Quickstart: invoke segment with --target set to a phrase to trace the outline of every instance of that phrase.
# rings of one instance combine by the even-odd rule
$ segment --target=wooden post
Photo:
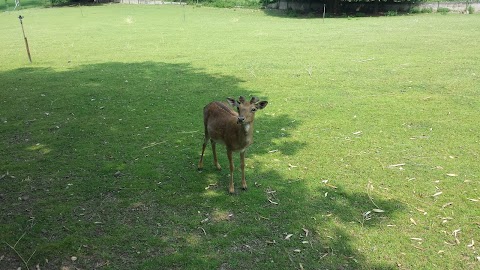
[[[24,36],[25,43],[28,56],[30,63],[32,63],[31,55],[30,52],[27,38],[26,38],[25,34],[22,20],[24,17],[20,15],[18,18],[19,18],[21,24],[23,36]]]

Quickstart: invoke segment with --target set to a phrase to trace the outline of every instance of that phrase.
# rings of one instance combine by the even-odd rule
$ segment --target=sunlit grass
[[[83,269],[339,269],[473,269],[479,266],[475,244],[479,241],[479,128],[477,119],[479,104],[479,56],[472,51],[479,43],[480,29],[465,25],[479,25],[479,15],[429,15],[351,19],[296,19],[270,16],[255,10],[198,8],[174,6],[105,6],[21,10],[0,14],[0,88],[2,107],[0,111],[0,224],[0,268],[17,268],[31,256],[28,267]],[[208,148],[203,173],[196,171],[202,140],[202,108],[207,102],[242,95],[256,95],[269,101],[268,107],[257,113],[255,142],[246,154],[248,191],[227,195],[228,170],[216,171]],[[18,18],[23,14],[25,30],[34,62],[29,64]],[[220,163],[227,168],[226,156],[220,148]],[[240,172],[235,172],[236,185],[240,185]]]

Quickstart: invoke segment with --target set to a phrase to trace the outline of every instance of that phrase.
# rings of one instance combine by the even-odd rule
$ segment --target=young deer
[[[257,110],[265,108],[269,102],[260,100],[254,96],[248,103],[243,96],[240,96],[238,101],[231,98],[227,98],[228,104],[237,108],[237,113],[224,103],[220,102],[212,102],[204,107],[204,118],[205,136],[200,159],[198,166],[199,171],[203,168],[203,160],[204,152],[209,140],[211,141],[215,168],[222,169],[218,162],[216,152],[216,143],[225,144],[230,167],[230,181],[229,192],[234,193],[233,171],[234,167],[232,157],[233,152],[240,152],[240,157],[242,176],[242,188],[245,189],[247,188],[245,177],[245,152],[248,146],[253,143],[254,116]]]

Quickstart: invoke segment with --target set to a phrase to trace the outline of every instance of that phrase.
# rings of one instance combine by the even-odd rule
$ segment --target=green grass
[[[479,267],[479,178],[480,128],[478,124],[480,57],[473,49],[479,44],[480,28],[464,26],[480,24],[480,15],[429,15],[351,19],[297,19],[269,16],[261,11],[164,6],[134,6],[110,5],[90,7],[31,9],[0,14],[0,103],[0,269],[25,268],[22,257],[31,269],[76,269],[360,269],[475,269]],[[270,102],[257,116],[255,142],[247,152],[247,192],[239,190],[240,176],[236,171],[237,194],[228,196],[228,171],[215,171],[210,150],[207,154],[203,173],[196,171],[202,140],[202,107],[210,101],[238,95],[255,95]],[[33,61],[29,64],[17,15],[22,14]],[[220,163],[226,168],[226,156],[220,148]]]

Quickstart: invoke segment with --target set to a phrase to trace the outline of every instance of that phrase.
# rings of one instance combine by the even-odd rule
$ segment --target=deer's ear
[[[231,106],[235,107],[238,107],[239,105],[239,103],[234,99],[229,97],[228,99],[227,97],[227,101]]]
[[[239,97],[239,101],[241,104],[245,103],[246,99],[245,101],[245,98],[242,96]]]
[[[267,101],[261,101],[255,104],[257,109],[262,109],[266,107],[268,103]]]
[[[250,101],[251,104],[254,104],[258,102],[260,100],[256,97],[252,97]]]

